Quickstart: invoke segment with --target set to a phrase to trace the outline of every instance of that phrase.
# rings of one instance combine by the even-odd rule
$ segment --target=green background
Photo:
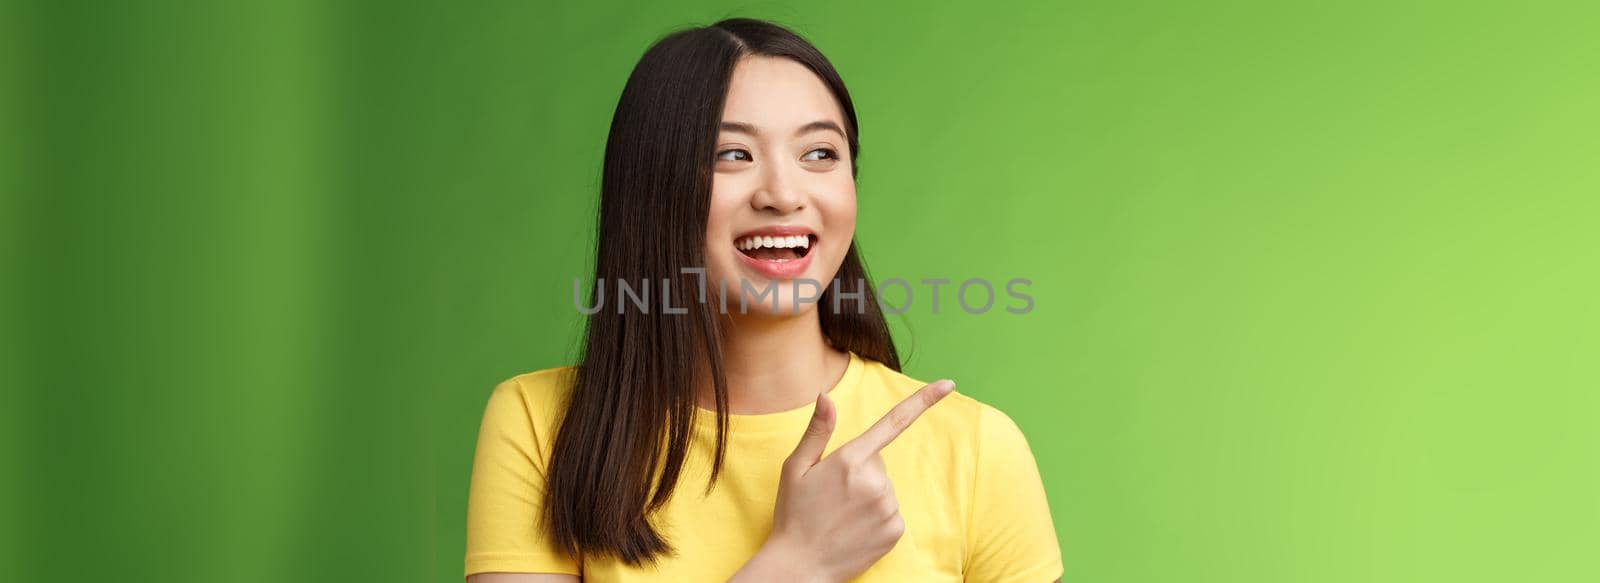
[[[741,3],[293,2],[7,3],[0,15],[0,247],[3,253],[3,533],[0,580],[459,581],[470,456],[487,391],[509,375],[571,361],[579,329],[569,285],[587,270],[602,148],[615,98],[638,55],[667,30],[738,14],[775,18],[808,35],[837,64],[858,102],[863,144],[858,238],[876,277],[1032,278],[1036,310],[1024,316],[915,309],[894,324],[914,377],[954,377],[966,392],[1009,413],[1026,432],[1043,473],[1070,581],[1600,581],[1600,10],[1592,3],[1110,1],[1020,4]]]

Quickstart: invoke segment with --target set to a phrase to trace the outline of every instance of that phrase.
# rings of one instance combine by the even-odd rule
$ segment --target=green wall
[[[467,480],[478,415],[491,386],[510,375],[570,361],[579,329],[569,285],[586,270],[602,148],[614,101],[636,57],[671,28],[739,14],[775,18],[805,33],[835,61],[858,100],[863,142],[858,239],[877,277],[1031,278],[1036,307],[1029,315],[914,309],[894,325],[914,376],[957,378],[963,390],[1008,412],[1027,433],[1044,475],[1070,581],[1590,581],[1600,579],[1600,72],[1600,10],[1592,3],[1033,2],[1028,4],[736,3],[331,3],[300,0],[252,4],[8,2],[0,15],[0,279],[3,580],[458,581]]]

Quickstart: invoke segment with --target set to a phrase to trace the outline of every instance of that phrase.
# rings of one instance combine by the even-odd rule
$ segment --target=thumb
[[[796,448],[785,463],[787,473],[798,476],[808,470],[819,461],[834,430],[836,421],[836,412],[832,401],[823,393],[819,393],[813,415]]]

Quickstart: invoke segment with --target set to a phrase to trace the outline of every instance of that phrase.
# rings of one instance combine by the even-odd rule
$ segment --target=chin
[[[792,297],[780,297],[776,304],[775,310],[773,302],[769,299],[757,304],[753,298],[747,298],[746,313],[741,314],[735,302],[730,301],[729,314],[734,316],[772,318],[788,318],[814,316],[818,307],[817,302],[798,302]]]

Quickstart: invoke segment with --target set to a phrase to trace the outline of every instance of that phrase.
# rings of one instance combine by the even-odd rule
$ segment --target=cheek
[[[738,203],[729,196],[719,196],[717,189],[713,186],[706,225],[705,253],[706,267],[715,270],[719,265],[731,263],[733,250],[731,242],[733,221]]]
[[[838,240],[843,240],[847,244],[840,246],[840,255],[853,237],[857,214],[857,201],[855,183],[846,173],[845,178],[819,194],[815,202],[821,216],[822,223],[829,235]]]

